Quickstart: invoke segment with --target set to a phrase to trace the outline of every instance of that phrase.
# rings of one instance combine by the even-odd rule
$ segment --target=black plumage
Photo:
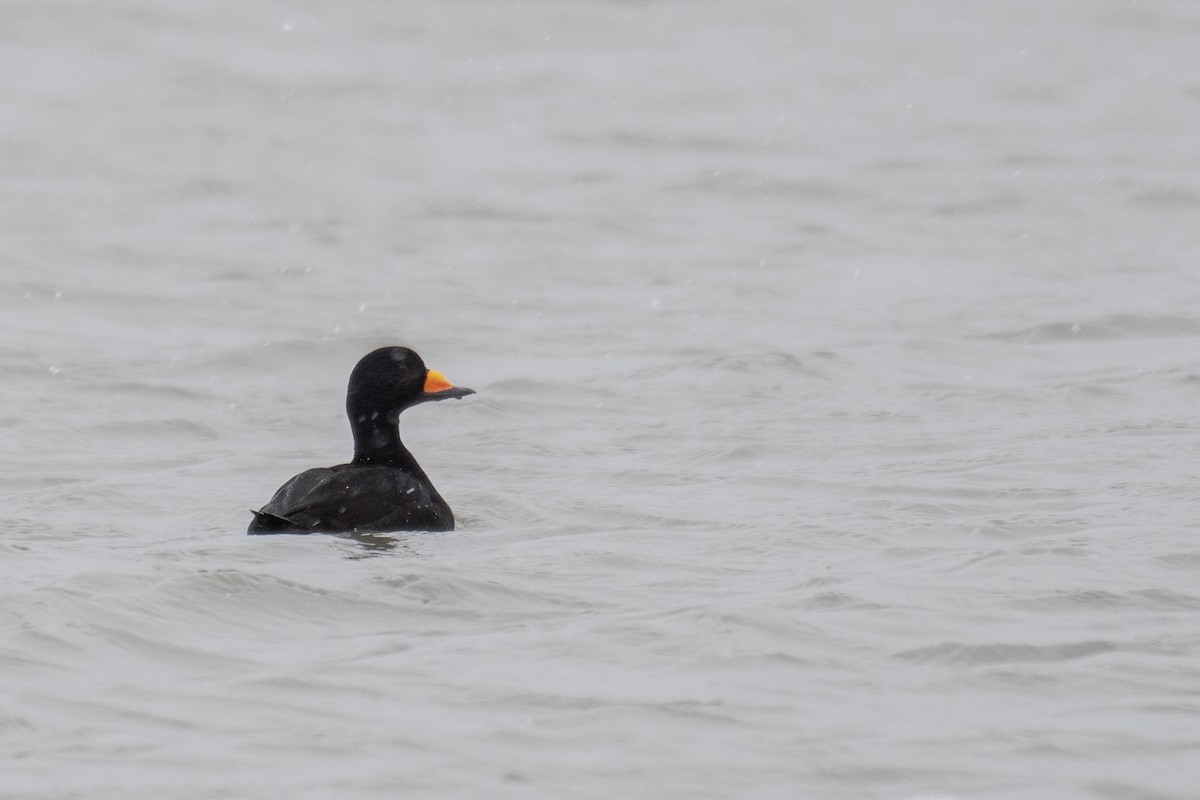
[[[470,389],[452,386],[439,372],[428,370],[416,352],[399,346],[377,349],[361,359],[352,372],[348,386],[346,408],[354,438],[354,459],[347,464],[306,470],[287,481],[255,515],[247,531],[252,534],[291,533],[379,533],[404,530],[453,531],[454,514],[399,438],[399,413],[422,402],[462,397],[475,393]]]

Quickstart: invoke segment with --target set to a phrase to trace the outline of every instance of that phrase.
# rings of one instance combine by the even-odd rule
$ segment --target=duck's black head
[[[364,415],[385,415],[393,420],[404,409],[426,401],[463,397],[475,393],[470,389],[454,386],[441,373],[427,369],[422,359],[412,350],[402,347],[385,347],[369,353],[360,360],[351,373],[347,394],[347,411],[352,420]]]

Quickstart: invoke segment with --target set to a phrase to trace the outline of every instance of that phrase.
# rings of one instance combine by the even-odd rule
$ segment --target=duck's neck
[[[427,481],[427,478],[411,454],[400,440],[398,423],[399,411],[381,412],[348,411],[354,441],[354,464],[387,466],[397,468]]]

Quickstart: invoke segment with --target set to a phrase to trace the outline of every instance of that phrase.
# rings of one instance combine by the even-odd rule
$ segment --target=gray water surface
[[[1196,521],[1200,416],[1200,6],[1189,2],[558,2],[6,2],[0,32],[0,566],[0,798],[829,798],[833,800],[1190,800],[1200,795],[1200,554]],[[405,344],[478,396],[406,412],[403,436],[459,517],[456,532],[375,537],[245,537],[250,512],[296,471],[349,458],[344,383],[357,357],[383,344]]]

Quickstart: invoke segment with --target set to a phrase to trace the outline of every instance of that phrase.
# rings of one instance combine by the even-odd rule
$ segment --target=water
[[[546,797],[1194,799],[1200,778],[1196,505],[1200,352],[1199,8],[1188,2],[948,3],[305,2],[52,4],[7,0],[0,36],[0,316],[1,559],[5,577],[0,617],[0,798]],[[341,396],[352,363],[373,346],[402,343],[479,396],[407,412],[404,437],[457,513],[458,531],[368,539],[243,536],[249,513],[300,468],[344,461],[350,445]]]

